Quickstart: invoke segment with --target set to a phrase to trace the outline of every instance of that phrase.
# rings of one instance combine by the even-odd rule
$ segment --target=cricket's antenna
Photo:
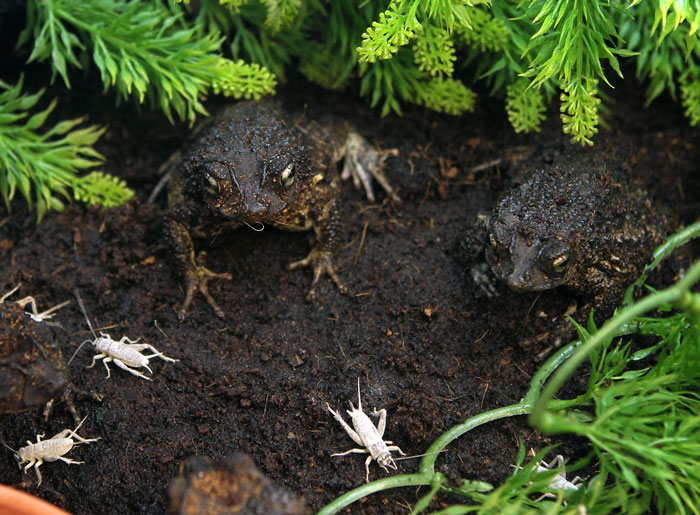
[[[436,452],[427,453],[416,455],[400,457],[393,458],[394,461],[398,461],[417,458],[436,454],[447,452],[446,448],[441,450]]]
[[[80,422],[78,425],[73,431],[75,434],[78,431],[87,418],[87,414]]]
[[[5,441],[3,437],[1,435],[0,438],[0,443],[5,447],[11,451],[16,455],[17,455],[17,451],[9,446]]]
[[[84,341],[83,341],[73,354],[67,363],[66,367],[67,366],[69,366],[72,361],[77,354],[82,348],[85,344],[86,343],[92,343],[92,341],[90,340],[86,340]]]
[[[97,336],[90,321],[85,308],[81,297],[78,289],[76,288],[74,291],[76,297],[79,305],[89,327],[94,337],[97,338]]]
[[[362,411],[361,399],[360,390],[360,378],[359,375],[357,380],[358,396],[358,407],[359,411]]]
[[[96,340],[97,336],[90,321],[88,316],[78,289],[73,290],[81,310],[92,333]],[[67,366],[71,363],[74,358],[86,343],[91,342],[91,340],[84,340],[76,350],[68,361]]]

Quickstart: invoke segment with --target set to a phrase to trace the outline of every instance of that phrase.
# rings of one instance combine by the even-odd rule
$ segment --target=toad
[[[231,279],[230,273],[213,273],[196,258],[192,237],[217,235],[223,228],[235,228],[245,225],[255,228],[267,223],[280,229],[298,231],[315,230],[316,243],[307,257],[288,265],[289,270],[307,266],[313,268],[313,279],[307,298],[313,298],[319,278],[327,274],[342,294],[348,292],[336,271],[332,257],[340,242],[340,225],[337,202],[341,179],[335,164],[344,158],[343,179],[352,176],[356,185],[363,184],[370,200],[374,199],[370,184],[373,176],[393,199],[397,198],[381,171],[382,162],[397,151],[378,151],[345,123],[329,120],[324,123],[304,119],[294,119],[272,100],[258,102],[246,101],[226,107],[203,132],[201,137],[171,178],[166,225],[166,231],[179,271],[185,279],[186,295],[178,316],[183,320],[197,290],[201,293],[217,315],[223,319],[224,313],[209,293],[207,283],[210,279]]]
[[[650,260],[653,251],[662,241],[669,229],[668,217],[652,201],[643,187],[633,181],[618,163],[597,153],[580,152],[533,170],[517,179],[508,193],[498,202],[490,215],[481,219],[485,234],[484,250],[486,261],[497,278],[516,291],[539,291],[564,286],[591,300],[596,307],[611,307],[610,301],[618,298],[626,286],[639,275]]]

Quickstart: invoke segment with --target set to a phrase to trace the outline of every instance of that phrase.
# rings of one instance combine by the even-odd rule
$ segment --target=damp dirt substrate
[[[102,211],[72,204],[64,213],[50,213],[39,226],[20,200],[9,211],[0,205],[0,293],[21,283],[21,295],[33,295],[44,309],[71,298],[78,287],[95,326],[116,337],[142,338],[179,362],[152,360],[153,382],[144,381],[113,366],[110,380],[101,364],[87,370],[94,350],[86,345],[69,368],[78,413],[87,417],[81,436],[102,438],[96,443],[75,448],[70,455],[85,464],[44,463],[44,484],[36,489],[33,471],[24,477],[9,450],[0,452],[0,483],[19,486],[74,513],[164,513],[167,509],[167,485],[187,456],[198,454],[217,460],[234,451],[247,452],[270,479],[300,494],[315,511],[364,481],[364,456],[329,457],[355,445],[326,410],[326,402],[338,409],[356,398],[357,377],[361,379],[363,407],[388,409],[387,436],[409,454],[422,453],[443,431],[480,412],[518,402],[527,391],[530,378],[543,361],[538,356],[547,343],[525,344],[552,329],[575,298],[562,289],[539,294],[516,294],[502,289],[499,298],[484,298],[473,285],[458,250],[477,212],[487,211],[507,183],[513,159],[564,140],[554,110],[540,135],[514,136],[499,103],[481,93],[475,113],[455,118],[407,106],[404,117],[381,117],[360,102],[337,93],[324,92],[297,79],[280,90],[284,103],[298,108],[308,102],[352,121],[366,137],[383,148],[397,148],[400,155],[387,161],[387,174],[399,190],[404,204],[369,203],[347,183],[341,194],[344,245],[337,255],[342,277],[352,293],[343,297],[327,279],[321,279],[318,301],[306,302],[311,270],[286,271],[285,265],[308,254],[310,235],[267,229],[260,233],[246,228],[196,243],[211,270],[231,272],[234,280],[211,283],[211,291],[228,316],[218,320],[199,296],[184,323],[177,321],[176,310],[185,293],[169,257],[161,226],[167,194],[148,204],[146,199],[159,179],[158,166],[187,141],[187,127],[173,127],[159,113],[139,113],[130,105],[113,106],[113,97],[88,86],[68,94],[56,86],[48,94],[60,96],[60,119],[89,113],[89,123],[109,126],[96,148],[106,156],[105,171],[124,178],[136,192],[136,198],[123,207]],[[640,88],[620,84],[609,99],[611,130],[599,133],[595,144],[624,154],[634,173],[685,223],[698,218],[700,193],[698,131],[689,127],[678,106],[665,99],[643,111]],[[537,450],[553,442],[561,443],[558,452],[573,460],[586,454],[585,441],[547,437],[531,430],[523,416],[484,425],[455,441],[437,460],[437,469],[453,480],[470,479],[499,484],[511,473],[519,441]],[[65,404],[57,403],[46,422],[40,408],[0,417],[2,436],[15,447],[43,432],[49,436],[75,424]],[[406,513],[424,492],[410,488],[379,493],[351,507],[352,513]],[[90,334],[75,301],[54,317],[63,327],[56,333],[66,359]],[[400,462],[398,473],[416,471],[418,460]],[[573,393],[586,385],[582,374],[570,386]],[[369,479],[386,476],[373,462]],[[496,164],[474,172],[473,167],[496,160]]]

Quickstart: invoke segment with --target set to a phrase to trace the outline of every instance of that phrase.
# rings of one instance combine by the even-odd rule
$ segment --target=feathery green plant
[[[362,81],[361,94],[368,94],[369,88],[365,76],[375,76],[369,81],[372,85],[371,104],[376,105],[381,97],[385,98],[382,114],[386,114],[391,110],[401,113],[398,98],[429,107],[434,110],[456,115],[473,110],[475,97],[474,93],[458,80],[453,78],[455,55],[454,35],[472,29],[470,15],[472,6],[487,3],[483,0],[460,1],[456,0],[391,0],[388,7],[379,13],[379,18],[362,32],[360,45],[356,48]],[[405,57],[407,52],[401,52],[412,42],[412,63]]]
[[[28,62],[50,60],[54,76],[58,73],[69,88],[68,64],[81,68],[91,58],[99,70],[105,89],[116,87],[119,98],[134,98],[141,104],[148,98],[152,105],[160,107],[172,121],[173,112],[193,125],[196,113],[207,114],[200,100],[215,84],[227,83],[228,88],[220,88],[235,97],[251,96],[258,97],[273,90],[274,78],[262,68],[226,60],[218,54],[222,41],[217,32],[206,32],[201,24],[186,24],[182,9],[166,3],[122,0],[93,0],[86,2],[79,0],[30,0],[28,4],[28,25],[20,36],[18,46],[32,41],[33,49]],[[235,73],[236,81],[229,79]]]
[[[22,94],[22,78],[14,87],[0,81],[0,191],[7,206],[19,189],[29,205],[35,207],[38,221],[42,219],[48,209],[63,210],[63,202],[59,197],[70,199],[68,190],[72,188],[74,197],[91,205],[97,204],[108,207],[120,204],[132,196],[133,192],[121,181],[114,177],[94,172],[82,178],[77,174],[81,171],[99,166],[104,158],[91,147],[106,129],[93,126],[75,129],[84,119],[78,118],[57,123],[50,129],[40,132],[47,118],[56,106],[56,100],[52,101],[48,107],[30,116],[28,111],[36,105],[44,93],[43,89],[34,94]]]

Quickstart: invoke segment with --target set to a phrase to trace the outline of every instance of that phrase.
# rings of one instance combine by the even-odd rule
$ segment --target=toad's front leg
[[[228,273],[215,273],[206,268],[203,263],[205,255],[203,251],[195,260],[194,246],[187,226],[181,222],[170,220],[166,224],[168,234],[176,263],[179,271],[186,281],[186,295],[182,306],[178,313],[178,317],[181,322],[185,317],[196,291],[200,291],[216,314],[220,319],[225,317],[223,310],[219,307],[209,292],[207,284],[209,279],[216,278],[231,280],[232,276]]]
[[[317,284],[322,274],[327,274],[341,293],[346,294],[349,290],[342,282],[337,273],[333,258],[334,251],[338,248],[340,239],[340,224],[335,200],[327,203],[323,208],[320,215],[313,225],[317,238],[316,244],[306,258],[289,264],[288,269],[294,269],[308,266],[313,268],[314,274],[311,286],[307,295],[307,300],[312,300],[315,296]]]

